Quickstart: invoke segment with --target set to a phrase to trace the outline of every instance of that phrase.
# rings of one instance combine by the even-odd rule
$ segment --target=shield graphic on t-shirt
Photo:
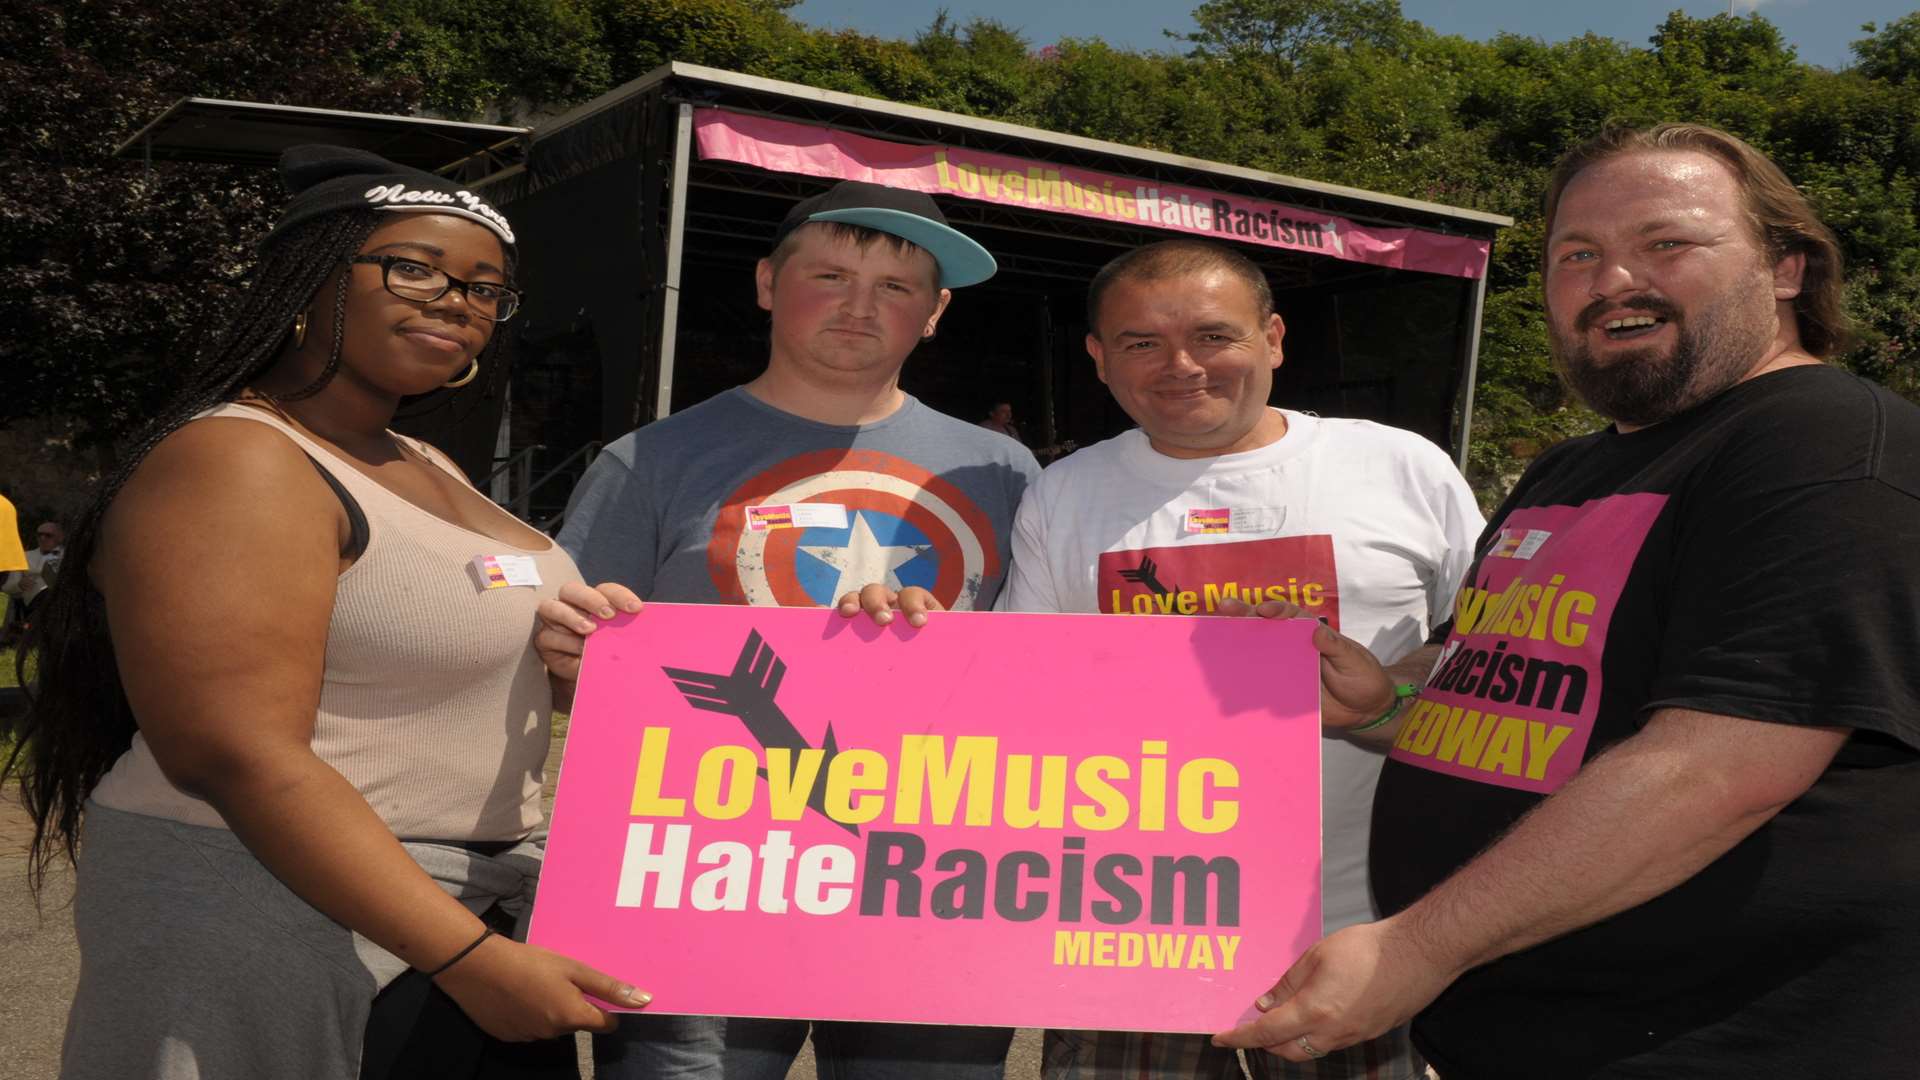
[[[991,521],[959,488],[909,461],[877,451],[838,449],[796,455],[758,474],[730,494],[718,513],[708,552],[709,571],[723,601],[764,606],[826,606],[851,589],[878,582],[895,589],[915,584],[928,590],[949,610],[972,610],[983,580],[1000,571]],[[780,528],[752,527],[768,520],[765,512],[755,517],[750,510],[794,505],[843,509],[843,521]]]

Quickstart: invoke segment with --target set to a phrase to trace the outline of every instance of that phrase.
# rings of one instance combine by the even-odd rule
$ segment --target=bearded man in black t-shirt
[[[1920,635],[1920,408],[1822,361],[1844,346],[1839,249],[1780,169],[1741,141],[1707,127],[1609,129],[1562,160],[1545,199],[1544,289],[1556,360],[1570,385],[1614,426],[1543,453],[1488,525],[1451,621],[1410,661],[1384,673],[1358,646],[1322,628],[1324,722],[1392,747],[1376,796],[1371,867],[1385,919],[1340,931],[1312,947],[1258,1004],[1265,1015],[1219,1039],[1305,1061],[1413,1019],[1414,1040],[1444,1078],[1920,1076]],[[1394,708],[1400,679],[1423,683],[1409,704]]]

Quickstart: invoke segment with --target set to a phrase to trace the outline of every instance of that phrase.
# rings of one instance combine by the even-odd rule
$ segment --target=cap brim
[[[958,231],[925,217],[908,212],[881,208],[858,207],[814,213],[807,218],[813,222],[835,222],[862,226],[900,237],[927,251],[935,258],[940,274],[940,286],[947,288],[956,288],[984,282],[997,272],[997,262],[984,247]]]

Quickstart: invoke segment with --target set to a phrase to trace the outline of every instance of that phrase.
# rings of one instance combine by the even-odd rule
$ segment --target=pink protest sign
[[[655,604],[591,637],[570,727],[531,939],[652,991],[652,1011],[692,1014],[1206,1032],[1232,1027],[1321,930],[1318,685],[1310,622],[942,612],[920,630],[810,609]]]
[[[695,131],[701,157],[826,178],[861,180],[905,189],[1051,213],[1073,215],[1305,252],[1373,265],[1470,278],[1483,277],[1491,253],[1489,240],[1417,229],[1361,224],[1344,217],[1230,193],[1146,180],[954,146],[894,143],[832,128],[735,113],[712,107],[695,110]]]

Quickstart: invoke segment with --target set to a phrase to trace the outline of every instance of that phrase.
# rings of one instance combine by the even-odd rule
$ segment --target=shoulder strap
[[[367,549],[370,539],[370,532],[367,519],[359,503],[337,478],[314,457],[303,449],[303,453],[340,500],[349,519],[349,539],[340,552],[342,558],[351,560],[358,559]]]
[[[231,400],[201,413],[202,417],[214,416],[246,418],[273,427],[289,438],[302,452],[341,502],[349,521],[349,539],[339,554],[343,559],[356,560],[364,554],[370,542],[370,531],[367,518],[360,504],[331,470],[321,463],[307,447],[307,440],[293,425],[271,408],[259,408]]]

